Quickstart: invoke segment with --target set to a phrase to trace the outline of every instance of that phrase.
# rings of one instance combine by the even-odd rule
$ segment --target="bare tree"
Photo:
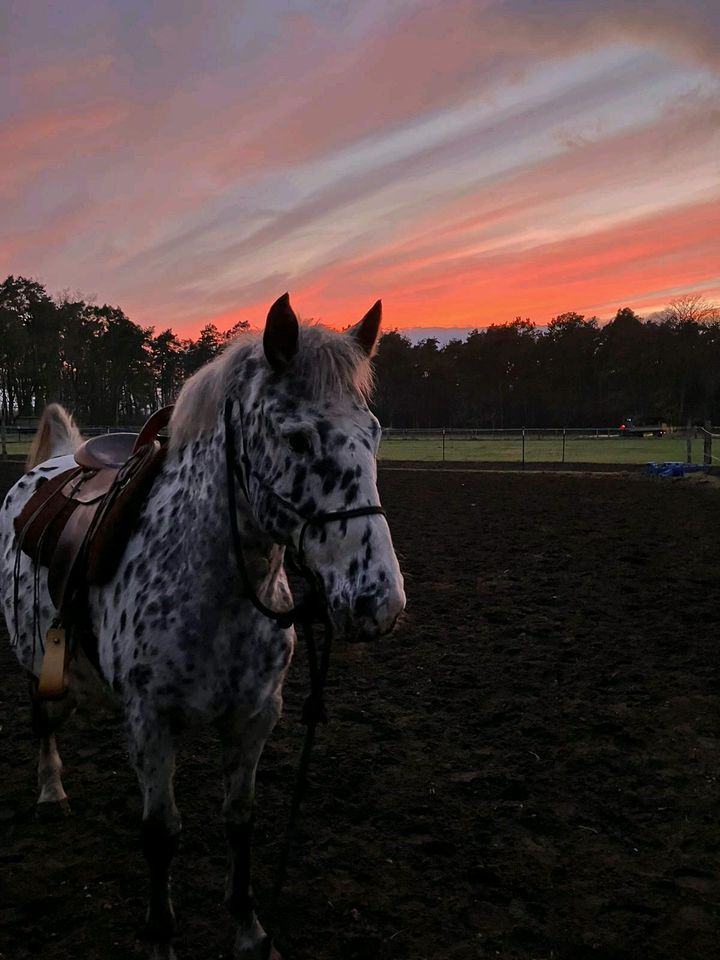
[[[664,312],[665,319],[678,324],[691,322],[700,324],[720,321],[720,307],[699,294],[688,294],[672,300]]]

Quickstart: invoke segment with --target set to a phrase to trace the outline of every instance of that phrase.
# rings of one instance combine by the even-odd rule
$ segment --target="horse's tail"
[[[39,464],[50,458],[73,453],[82,442],[82,437],[79,430],[72,417],[60,404],[52,403],[46,406],[40,418],[37,430],[32,442],[25,465],[26,472],[31,470]]]

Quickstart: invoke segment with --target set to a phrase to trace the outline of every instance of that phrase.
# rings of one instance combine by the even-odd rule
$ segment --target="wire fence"
[[[645,435],[629,434],[616,428],[592,428],[458,429],[411,429],[385,428],[379,454],[380,461],[513,463],[523,465],[536,463],[559,464],[591,464],[634,465],[658,462],[720,464],[720,457],[713,454],[713,440],[720,441],[720,428],[669,429],[659,436],[648,430]],[[21,458],[27,453],[34,431],[34,426],[25,425],[20,428],[9,427],[6,432],[5,449],[0,454],[12,458]],[[112,432],[137,431],[136,427],[96,427],[82,428],[86,437]]]
[[[379,455],[381,460],[514,463],[522,465],[536,463],[569,464],[644,464],[652,462],[713,463],[712,444],[714,433],[700,428],[689,430],[670,430],[662,432],[629,433],[613,428],[558,428],[554,429],[527,428],[498,430],[437,430],[385,429]]]

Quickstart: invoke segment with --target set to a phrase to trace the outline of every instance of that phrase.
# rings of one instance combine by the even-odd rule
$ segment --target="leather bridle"
[[[307,531],[311,527],[319,528],[330,522],[345,521],[358,517],[377,515],[385,516],[385,511],[380,504],[308,515],[282,496],[253,470],[246,452],[244,443],[238,460],[232,417],[233,400],[229,399],[225,402],[224,415],[227,489],[231,531],[235,554],[246,594],[257,610],[283,628],[287,628],[296,623],[320,622],[324,624],[328,622],[328,606],[323,583],[306,562],[304,545]],[[294,558],[294,566],[308,583],[309,593],[299,604],[286,611],[274,611],[261,601],[251,581],[245,561],[238,521],[235,480],[252,510],[248,480],[252,474],[256,482],[287,510],[293,513],[303,521]],[[241,435],[245,438],[241,420],[239,424]]]

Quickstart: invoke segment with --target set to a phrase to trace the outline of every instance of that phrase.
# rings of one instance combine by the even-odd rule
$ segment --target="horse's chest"
[[[218,713],[231,704],[253,707],[277,687],[292,655],[293,636],[291,631],[281,631],[247,612],[241,603],[188,605],[178,601],[176,607],[168,597],[157,597],[134,608],[131,604],[98,611],[97,617],[101,624],[100,654],[104,672],[114,685],[132,699],[149,697],[168,706],[184,705],[190,711]]]

